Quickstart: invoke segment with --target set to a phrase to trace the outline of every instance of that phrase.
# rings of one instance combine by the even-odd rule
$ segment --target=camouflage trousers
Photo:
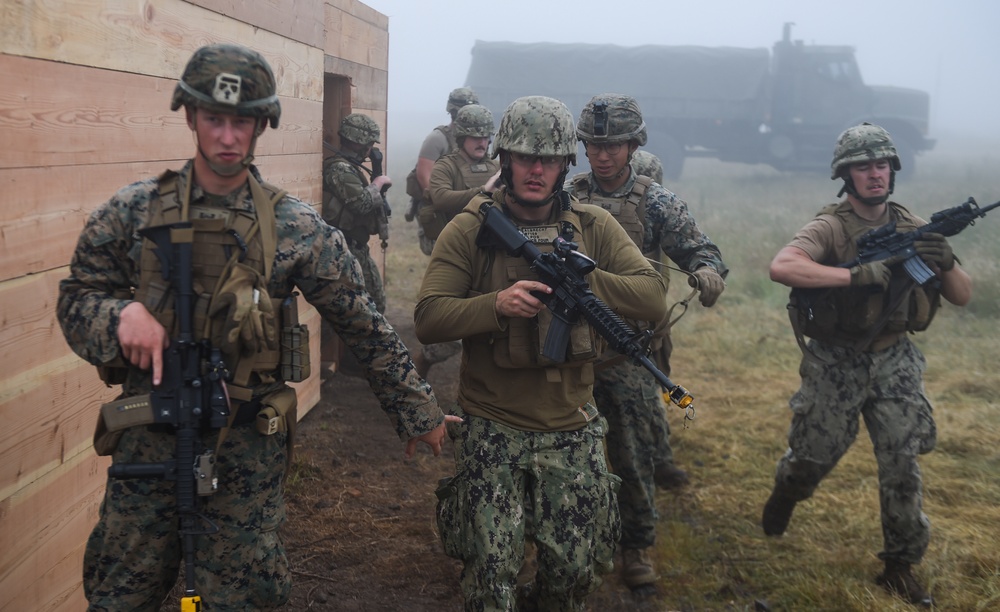
[[[285,603],[290,595],[291,575],[278,529],[286,519],[282,480],[285,472],[287,434],[281,433],[262,437],[252,424],[230,429],[215,461],[219,485],[217,493],[199,499],[199,511],[220,530],[214,534],[195,536],[195,586],[206,610],[271,610]],[[83,583],[90,611],[156,611],[177,580],[182,556],[174,482],[147,478],[119,480],[109,478],[99,518],[87,542],[84,560]],[[168,461],[174,453],[175,437],[172,433],[151,432],[144,426],[126,430],[113,456],[114,463],[150,463]],[[214,451],[218,435],[204,436],[204,445]],[[210,524],[200,520],[197,529],[207,529]]]
[[[922,509],[922,479],[916,456],[932,451],[937,441],[931,405],[924,392],[922,377],[926,364],[924,357],[913,343],[906,338],[882,351],[861,353],[831,365],[823,365],[804,358],[800,366],[801,386],[789,401],[793,416],[788,436],[789,448],[777,464],[776,486],[792,499],[803,500],[811,496],[820,482],[833,468],[854,442],[859,431],[859,419],[863,418],[873,445],[878,468],[879,492],[884,549],[878,557],[916,564],[921,560],[929,542],[930,524]],[[810,348],[824,360],[832,362],[845,356],[847,350],[810,340]]]
[[[654,545],[658,515],[655,504],[654,466],[661,462],[673,462],[668,441],[669,431],[659,385],[653,375],[644,368],[628,360],[616,364],[599,368],[595,373],[594,398],[600,412],[607,419],[609,428],[606,440],[607,451],[612,471],[623,480],[618,496],[622,526],[621,546],[625,548],[640,549]]]
[[[602,446],[606,425],[593,406],[584,406],[595,417],[588,425],[576,431],[538,433],[514,429],[484,418],[464,414],[464,423],[453,426],[457,475],[443,481],[438,490],[437,523],[446,555],[463,560],[461,583],[466,611],[516,610],[516,577],[524,559],[526,530],[537,545],[537,609],[549,611],[584,611],[586,596],[600,586],[599,575],[611,571],[620,528],[616,497],[618,478],[608,472]]]
[[[428,256],[432,255],[433,248],[437,240],[428,237],[422,227],[418,225],[418,239],[421,252]]]
[[[365,286],[367,292],[375,303],[378,311],[384,314],[386,309],[387,300],[382,278],[377,264],[372,256],[370,247],[366,244],[360,245],[356,244],[352,240],[349,248],[359,263],[362,269]]]

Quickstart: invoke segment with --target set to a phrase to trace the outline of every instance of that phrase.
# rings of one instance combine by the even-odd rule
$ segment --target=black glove
[[[921,239],[914,242],[914,249],[920,255],[923,260],[929,264],[934,263],[941,271],[946,271],[951,270],[954,266],[955,261],[953,252],[951,246],[943,235],[936,233],[927,233],[921,237]]]

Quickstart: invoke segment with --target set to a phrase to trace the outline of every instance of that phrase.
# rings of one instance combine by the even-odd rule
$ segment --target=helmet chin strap
[[[895,170],[890,170],[890,176],[889,187],[885,195],[876,197],[863,198],[858,193],[853,180],[849,175],[843,177],[844,183],[836,197],[841,197],[845,192],[853,197],[865,205],[874,207],[886,202],[894,190]]]

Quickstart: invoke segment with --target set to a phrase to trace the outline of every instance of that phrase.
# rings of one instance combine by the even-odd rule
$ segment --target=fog
[[[931,95],[930,137],[938,140],[937,150],[950,150],[971,143],[978,148],[1000,138],[1000,35],[1000,3],[990,0],[917,1],[907,0],[808,2],[801,0],[702,0],[694,2],[667,0],[619,0],[612,2],[549,0],[504,0],[500,2],[478,2],[467,0],[363,0],[367,5],[389,17],[389,74],[388,91],[390,148],[424,137],[434,126],[449,121],[444,109],[449,90],[464,85],[474,41],[613,43],[626,46],[648,44],[757,47],[769,48],[781,38],[783,23],[793,21],[792,38],[810,44],[854,46],[863,79],[868,84],[917,88]],[[498,120],[503,109],[492,109]]]

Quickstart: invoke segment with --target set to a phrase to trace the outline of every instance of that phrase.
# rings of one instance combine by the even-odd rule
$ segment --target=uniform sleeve
[[[325,187],[342,203],[346,209],[358,218],[362,218],[377,212],[382,205],[382,198],[377,188],[372,185],[367,185],[348,162],[340,161],[331,165],[324,178]]]
[[[117,329],[121,310],[132,301],[128,297],[138,280],[137,266],[132,259],[142,245],[131,237],[134,231],[126,201],[117,196],[97,209],[90,215],[80,236],[71,260],[69,277],[60,282],[57,306],[57,317],[68,344],[75,353],[90,363],[97,365],[108,363],[119,356],[120,349],[117,337]]]
[[[659,249],[685,270],[691,272],[703,266],[709,266],[725,278],[729,270],[723,261],[720,250],[708,236],[699,228],[686,203],[664,187],[654,184],[646,193],[646,228],[644,240],[647,252]]]
[[[834,243],[835,231],[830,219],[824,216],[819,216],[813,219],[797,232],[787,246],[795,247],[805,252],[813,261],[827,265],[839,263],[834,261],[836,249]]]
[[[475,237],[479,227],[478,218],[472,214],[460,213],[441,232],[424,275],[414,315],[416,336],[419,340],[426,344],[456,340],[479,334],[499,331],[504,328],[495,311],[496,292],[480,293],[473,290],[476,278],[485,268],[478,259],[487,255],[475,246]]]
[[[276,276],[272,278],[272,285],[277,284],[276,291],[282,291],[281,286],[294,284],[301,290],[305,298],[333,328],[365,370],[368,383],[401,439],[405,440],[429,432],[443,422],[443,416],[430,385],[417,374],[407,348],[394,329],[378,310],[366,291],[360,265],[348,249],[345,238],[339,230],[324,223],[314,209],[289,197],[292,202],[279,209],[278,224],[279,242],[275,265]]]

